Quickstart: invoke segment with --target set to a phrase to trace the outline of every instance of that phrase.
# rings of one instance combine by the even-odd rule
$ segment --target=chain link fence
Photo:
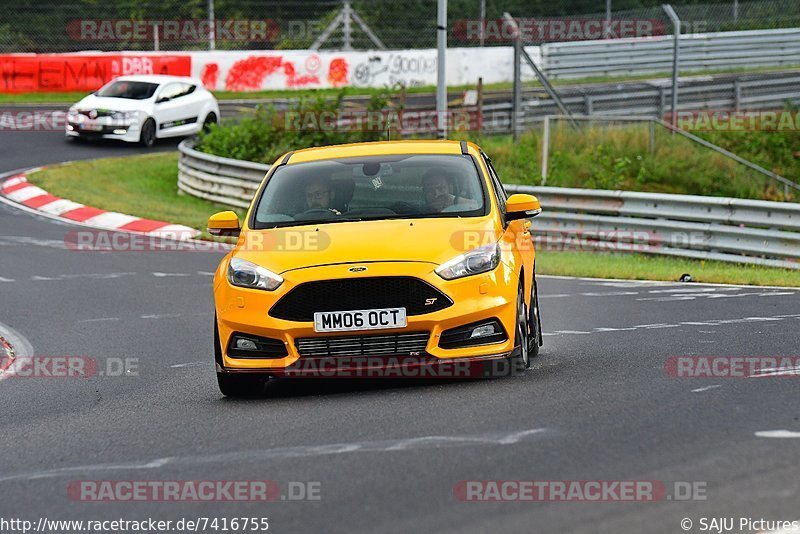
[[[208,50],[211,46],[218,50],[323,49],[406,49],[435,47],[436,2],[429,0],[318,0],[143,0],[42,0],[36,3],[17,0],[2,0],[3,17],[0,21],[0,53],[48,53],[88,51]],[[670,34],[672,28],[658,0],[565,1],[521,0],[448,0],[449,46],[485,46],[508,45],[509,40],[501,21],[505,11],[526,23],[524,37],[528,44],[563,41]],[[730,0],[723,3],[674,2],[674,8],[683,22],[683,33],[800,27],[800,0]]]

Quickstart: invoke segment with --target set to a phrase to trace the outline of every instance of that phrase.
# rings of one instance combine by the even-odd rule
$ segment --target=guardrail
[[[535,194],[540,198],[544,211],[534,220],[535,238],[543,245],[566,246],[579,242],[580,247],[655,254],[800,269],[800,204],[729,198],[519,185],[505,185],[509,193],[521,192]],[[178,188],[185,193],[229,206],[247,208],[268,169],[267,165],[214,156],[194,150],[192,140],[185,140],[178,146],[180,151]]]
[[[549,78],[558,79],[603,76],[616,76],[649,73],[668,72],[672,69],[673,51],[672,35],[656,37],[556,43],[549,43],[541,46],[542,67]],[[733,66],[750,67],[789,66],[800,64],[800,28],[741,31],[686,35],[681,36],[680,43],[681,71],[727,69]]]
[[[722,75],[707,79],[700,77],[681,79],[679,86],[679,99],[678,110],[698,110],[703,109],[736,111],[743,110],[782,109],[787,103],[800,104],[800,72],[782,72],[767,80],[759,75]],[[568,111],[574,115],[619,115],[626,114],[644,116],[663,117],[669,113],[672,91],[667,79],[648,82],[628,83],[615,87],[605,85],[582,88],[558,88],[561,100]],[[521,103],[521,115],[517,119],[521,130],[530,128],[544,120],[546,116],[560,114],[559,106],[543,91],[525,91]],[[510,100],[483,104],[483,124],[487,133],[505,133],[511,131],[512,101]]]
[[[178,188],[185,193],[221,204],[242,208],[247,208],[270,166],[263,164],[221,157],[194,150],[194,140],[188,139],[181,142],[178,147],[180,155],[178,166]]]
[[[800,269],[800,204],[729,198],[536,186],[506,185],[508,193],[529,193],[538,196],[545,211],[534,220],[535,239],[544,246],[589,248],[664,255],[796,269]]]

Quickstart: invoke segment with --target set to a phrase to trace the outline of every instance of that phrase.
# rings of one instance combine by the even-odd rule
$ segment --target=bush
[[[318,96],[303,96],[293,103],[288,111],[281,111],[271,106],[257,106],[252,115],[233,122],[212,125],[208,131],[200,134],[195,148],[200,151],[224,157],[271,164],[283,153],[296,149],[345,143],[378,140],[384,135],[381,131],[360,131],[350,132],[335,128],[320,127],[318,117],[323,116],[332,116],[341,110],[345,90],[333,98]],[[367,106],[367,111],[379,111],[385,108],[389,100],[388,92],[373,94]]]

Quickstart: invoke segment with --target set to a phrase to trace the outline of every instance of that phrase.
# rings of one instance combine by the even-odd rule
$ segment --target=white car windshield
[[[379,219],[476,216],[486,214],[486,205],[483,184],[473,161],[469,156],[455,155],[397,155],[339,159],[280,166],[269,179],[258,202],[254,222],[256,228]]]
[[[145,82],[133,81],[122,81],[115,81],[101,88],[95,95],[101,97],[119,98],[139,100],[145,100],[153,96],[159,84]]]

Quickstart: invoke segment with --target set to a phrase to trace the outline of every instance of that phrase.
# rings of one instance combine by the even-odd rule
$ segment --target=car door
[[[164,85],[157,97],[155,107],[155,118],[157,125],[158,137],[167,137],[189,135],[197,131],[197,122],[203,119],[199,116],[200,107],[195,98],[190,97],[197,90],[194,84],[182,82],[171,82]]]
[[[524,270],[524,284],[527,296],[532,294],[532,285],[535,254],[530,231],[531,221],[526,219],[507,221],[502,241],[514,248],[516,259],[522,263]],[[493,166],[491,160],[486,154],[482,153],[483,160],[489,173],[501,213],[505,212],[506,201],[508,197],[496,171]]]

